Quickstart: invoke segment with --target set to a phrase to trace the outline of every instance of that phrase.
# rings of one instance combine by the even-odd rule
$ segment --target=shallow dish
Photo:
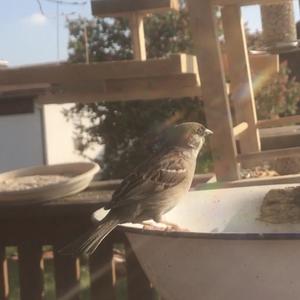
[[[71,163],[43,166],[38,166],[11,171],[0,174],[0,183],[2,183],[2,192],[0,189],[0,205],[15,204],[33,203],[46,201],[64,197],[77,193],[85,189],[90,183],[95,175],[100,169],[97,164],[90,162],[81,162],[77,163]],[[3,182],[10,182],[14,183],[21,179],[28,178],[51,178],[52,175],[56,180],[58,182],[48,182],[50,183],[42,186],[38,184],[26,188],[16,188],[16,190],[4,190],[3,186],[4,186]]]
[[[185,200],[167,214],[166,219],[189,231],[179,231],[171,232],[155,230],[144,230],[142,226],[129,224],[123,227],[138,258],[149,279],[165,300],[196,300],[200,299],[213,300],[241,299],[246,300],[261,299],[284,300],[294,300],[299,298],[300,290],[299,280],[300,274],[300,224],[269,224],[260,220],[260,210],[264,196],[271,189],[285,188],[296,184],[284,185],[255,186],[190,192]]]

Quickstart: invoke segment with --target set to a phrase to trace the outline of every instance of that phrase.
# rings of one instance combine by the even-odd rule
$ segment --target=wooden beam
[[[241,135],[245,133],[245,132],[248,128],[248,124],[245,122],[243,122],[237,125],[233,128],[233,133],[235,138],[239,138]]]
[[[184,54],[176,54],[166,58],[151,59],[144,61],[130,60],[106,62],[87,64],[69,64],[65,63],[59,64],[45,64],[28,66],[24,67],[10,68],[0,70],[0,93],[3,85],[4,90],[8,89],[10,84],[14,86],[11,88],[25,87],[31,85],[35,87],[39,85],[52,84],[91,82],[108,79],[124,79],[141,77],[144,78],[156,76],[175,75],[183,73],[191,73],[191,70],[196,70],[196,62],[193,56]]]
[[[20,93],[22,94],[25,93],[37,94],[44,91],[49,88],[51,87],[50,84],[43,83],[35,84],[20,84],[16,83],[14,84],[4,85],[0,85],[0,96],[4,95],[8,95]],[[1,70],[0,72],[1,74]]]
[[[138,91],[133,91],[133,90],[129,93],[124,94],[120,93],[99,93],[95,91],[77,90],[67,90],[59,94],[57,93],[49,93],[44,95],[40,95],[35,102],[41,104],[52,104],[75,103],[90,103],[102,101],[125,101],[140,100],[149,101],[163,99],[167,98],[170,99],[179,99],[185,97],[198,97],[201,93],[201,89],[198,87],[189,87],[185,88],[174,88],[171,90],[167,89],[151,90],[145,90],[144,92]]]
[[[169,10],[179,10],[179,4],[178,0],[93,0],[91,2],[92,14],[95,16],[101,17],[114,16],[118,16],[134,12],[141,12],[148,13],[159,12]]]
[[[255,152],[260,151],[260,143],[259,134],[256,126],[257,118],[252,83],[248,56],[247,52],[247,44],[242,21],[240,7],[235,5],[231,5],[229,6],[225,6],[222,10],[222,16],[226,50],[228,61],[228,70],[230,81],[231,98],[235,109],[235,118],[237,123],[247,122],[248,126],[248,129],[239,139],[240,148],[242,153]]]
[[[98,80],[110,79],[133,78],[140,77],[142,78],[156,76],[172,75],[190,73],[196,74],[197,78],[197,84],[200,85],[197,61],[195,56],[183,54],[176,54],[167,58],[159,59],[153,59],[142,62],[140,61],[123,61],[105,62],[87,65],[85,64],[59,64],[35,65],[27,67],[9,68],[3,72],[0,69],[0,94],[42,94],[50,88],[52,82],[52,89],[51,94],[59,93],[61,90],[59,86],[61,83],[72,87],[72,81],[78,90],[84,90],[84,87],[90,91],[98,91],[88,93],[88,95],[83,95],[85,99],[92,97],[99,97],[99,93],[104,91],[104,87],[101,89],[99,81],[95,81],[95,77]],[[264,75],[274,69],[274,56],[270,57],[255,56],[250,56],[250,65],[253,60],[252,70],[261,76],[268,77]],[[196,96],[197,92],[189,90],[180,92],[178,97],[185,96]],[[85,81],[79,82],[77,78],[74,78],[74,74],[84,74]],[[120,100],[120,95],[104,95],[110,100]],[[156,98],[158,93],[152,91],[149,96],[145,95],[145,99]],[[62,103],[61,99],[53,100],[53,95],[51,97],[51,103]],[[170,97],[176,97],[177,91],[171,92]],[[81,93],[77,96],[72,93],[72,98],[83,97]],[[228,70],[228,65],[226,68],[226,57],[224,58],[226,70]],[[65,93],[62,93],[62,97],[65,98]],[[139,94],[138,98],[143,99]],[[162,92],[163,96],[167,93]],[[45,95],[44,99],[49,97]],[[69,98],[66,102],[70,102]],[[128,100],[128,97],[123,98]]]
[[[204,107],[207,121],[207,125],[214,133],[210,140],[214,162],[215,172],[218,180],[224,181],[238,179],[239,177],[238,167],[236,161],[236,147],[232,129],[232,122],[226,85],[225,78],[217,32],[215,16],[215,11],[210,1],[189,0],[187,1],[190,17],[190,23],[199,70],[201,81],[201,87],[202,97],[205,103]]]
[[[101,82],[95,82],[87,84],[80,84],[64,85],[51,89],[48,93],[40,95],[36,100],[37,103],[43,104],[58,103],[56,104],[73,102],[74,103],[81,102],[85,103],[99,101],[120,101],[143,100],[151,100],[169,98],[195,97],[200,95],[201,91],[198,85],[196,74],[182,74],[182,75],[145,78],[128,79],[120,80],[109,80]]]
[[[159,90],[155,91],[147,90],[143,93],[139,91],[132,91],[132,93],[128,93],[125,95],[121,93],[106,94],[104,93],[98,93],[94,91],[66,91],[60,94],[48,94],[39,96],[36,100],[36,103],[43,104],[52,104],[75,103],[92,103],[102,101],[125,101],[140,100],[149,101],[163,99],[179,99],[185,97],[197,97],[202,94],[200,88],[196,87],[190,87],[188,88],[175,88],[171,91],[172,90]]]
[[[195,74],[183,74],[185,75],[163,76],[158,77],[138,78],[134,79],[106,80],[106,93],[125,93],[131,90],[142,91],[154,89],[160,90],[161,89],[165,89],[169,90],[175,87],[178,88],[182,88],[193,87],[197,86],[197,80]]]
[[[145,44],[144,27],[143,17],[141,14],[137,13],[131,13],[129,21],[130,19],[131,39],[134,58],[134,59],[143,61],[146,60],[146,48]]]
[[[281,126],[290,125],[296,123],[300,123],[300,115],[293,115],[295,116],[282,117],[277,119],[273,119],[259,120],[257,123],[257,127],[260,128],[276,127]]]
[[[43,280],[42,257],[42,248],[40,244],[36,243],[26,243],[26,242],[18,246],[19,261],[20,273],[19,271],[20,279],[20,290],[21,300],[27,300],[34,299],[38,300],[43,299]]]
[[[261,139],[272,138],[272,139],[277,138],[286,137],[290,136],[290,137],[294,136],[295,139],[299,139],[300,133],[300,125],[292,125],[288,126],[274,127],[268,128],[264,128],[260,129],[260,135]]]
[[[114,300],[115,298],[113,280],[112,260],[113,256],[113,240],[111,237],[111,233],[110,236],[106,237],[101,244],[89,259],[89,264],[91,287],[91,299],[94,300],[101,299]]]
[[[80,271],[79,259],[75,257],[71,256],[63,255],[59,254],[58,250],[62,248],[61,244],[54,246],[54,263],[55,273],[56,295],[56,299],[61,299],[80,300],[80,285],[79,281]]]
[[[253,153],[241,154],[237,156],[238,161],[241,162],[249,162],[254,165],[258,162],[268,161],[274,159],[289,157],[299,157],[300,155],[300,147],[290,147],[292,148],[277,149],[273,150],[269,150]]]
[[[250,5],[267,5],[272,4],[281,3],[285,0],[211,0],[214,5],[224,6],[229,5],[247,6]],[[204,1],[206,0],[202,0],[200,1]]]
[[[201,81],[200,79],[198,66],[197,57],[193,55],[187,55],[182,53],[178,55],[180,55],[181,67],[181,73],[185,74],[186,73],[191,73],[196,75],[197,79],[197,83],[200,87],[201,83]]]
[[[178,54],[162,59],[154,59],[143,61],[129,61],[107,62],[92,64],[61,64],[39,65],[0,70],[0,92],[7,93],[23,93],[24,89],[42,87],[48,87],[40,92],[37,102],[42,104],[55,103],[80,102],[92,102],[104,100],[110,101],[131,100],[148,100],[167,98],[177,98],[189,96],[192,97],[199,96],[200,91],[198,69],[196,58],[194,56],[183,54]],[[81,74],[80,78],[77,74]]]
[[[7,257],[6,259],[5,247],[2,245],[0,245],[0,300],[8,300],[9,294],[9,289],[8,274]]]

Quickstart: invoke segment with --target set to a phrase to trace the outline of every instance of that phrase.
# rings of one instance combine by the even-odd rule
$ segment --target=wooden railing
[[[13,288],[20,288],[20,300],[39,300],[44,299],[45,285],[43,281],[44,274],[42,249],[44,245],[52,246],[54,270],[52,276],[55,282],[55,289],[56,299],[65,300],[79,300],[81,292],[80,283],[80,272],[82,260],[76,257],[61,255],[58,250],[68,243],[88,230],[92,226],[91,214],[110,200],[113,190],[119,185],[119,180],[94,182],[84,191],[76,195],[37,205],[12,205],[0,206],[0,300],[12,299],[8,296],[13,292]],[[124,250],[124,261],[123,265],[126,269],[125,279],[127,283],[127,300],[146,300],[157,299],[155,291],[143,271],[122,229],[118,227],[103,241],[96,251],[88,260],[90,283],[89,291],[91,300],[118,300],[116,291],[119,280],[125,278],[119,278],[114,257],[115,246]],[[17,246],[18,252],[19,286],[9,286],[8,282],[12,271],[8,267],[5,249],[9,246]],[[195,175],[193,185],[198,185],[208,181],[214,174]]]
[[[285,126],[297,123],[300,123],[300,115],[292,115],[294,116],[280,117],[282,118],[273,119],[259,120],[257,123],[257,127],[260,128],[267,128],[272,127]]]
[[[20,300],[35,300],[44,299],[43,264],[43,255],[42,246],[47,245],[53,246],[53,255],[55,288],[56,299],[73,300],[80,299],[80,261],[78,257],[66,256],[59,254],[58,249],[84,232],[91,226],[90,216],[92,212],[102,206],[110,197],[111,192],[110,185],[99,188],[99,184],[94,184],[87,190],[77,195],[42,205],[28,206],[2,206],[0,212],[0,300],[7,300],[15,287],[20,289]],[[111,235],[107,237],[98,249],[88,260],[90,279],[90,291],[91,299],[101,299],[105,300],[116,299],[115,289],[117,280],[116,271],[113,267],[113,249],[116,244],[124,244],[126,263],[127,299],[153,299],[153,291],[149,282],[132,251],[124,233],[121,229],[116,229]],[[9,286],[9,278],[12,274],[8,266],[4,249],[9,246],[17,246],[19,277],[20,287]]]

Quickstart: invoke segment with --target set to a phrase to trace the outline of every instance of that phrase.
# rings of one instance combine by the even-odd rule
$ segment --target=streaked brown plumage
[[[84,253],[89,255],[93,253],[108,233],[119,224],[130,222],[137,223],[151,219],[159,223],[162,215],[174,207],[189,190],[195,170],[197,156],[204,143],[205,136],[212,133],[212,132],[199,123],[189,122],[176,125],[169,129],[165,134],[162,149],[151,158],[140,165],[130,174],[126,177],[118,188],[113,194],[111,202],[106,205],[105,209],[110,210],[108,214],[100,221],[95,228],[69,245],[62,249],[62,253],[69,254],[77,254]]]

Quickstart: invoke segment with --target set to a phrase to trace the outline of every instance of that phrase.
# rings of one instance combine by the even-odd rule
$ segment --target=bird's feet
[[[189,230],[185,228],[183,228],[176,224],[166,221],[157,222],[151,221],[144,221],[143,223],[142,221],[143,227],[143,229],[148,230],[154,230],[172,232],[188,232]]]

